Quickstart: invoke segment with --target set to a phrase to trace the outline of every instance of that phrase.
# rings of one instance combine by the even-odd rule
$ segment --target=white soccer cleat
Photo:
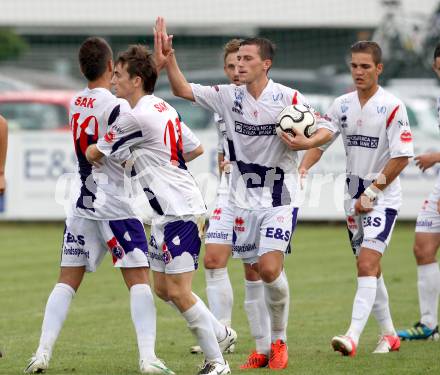
[[[226,334],[225,338],[218,342],[220,349],[222,353],[227,353],[230,348],[236,343],[237,339],[237,335],[236,331],[229,327],[225,326]]]
[[[223,364],[216,362],[209,362],[205,361],[204,363],[197,374],[200,375],[220,375],[229,374],[231,373],[230,368],[228,362],[224,361],[226,362]]]
[[[36,354],[31,358],[29,363],[25,369],[24,368],[24,373],[32,374],[37,373],[43,373],[48,369],[49,365],[49,361],[50,357],[47,353],[43,353],[38,355]]]
[[[175,373],[171,370],[159,359],[155,359],[154,361],[150,361],[145,359],[141,359],[139,363],[140,371],[141,373],[146,374],[160,374],[175,375]]]
[[[191,346],[190,349],[190,353],[193,354],[203,354],[203,351],[200,346],[196,345],[197,346]],[[225,350],[224,354],[229,354],[234,353],[235,349],[235,344],[231,344],[229,348]]]
[[[352,357],[356,355],[356,344],[351,337],[343,335],[339,335],[334,337],[333,337],[331,341],[331,344],[334,350],[339,352],[344,356],[350,356]]]
[[[380,336],[380,338],[377,346],[373,353],[388,353],[394,351],[398,351],[400,348],[400,340],[398,336],[390,335],[383,335],[385,336]]]

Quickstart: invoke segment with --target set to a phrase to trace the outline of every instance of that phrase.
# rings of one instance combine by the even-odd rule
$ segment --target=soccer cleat
[[[225,338],[218,342],[220,349],[221,353],[226,353],[231,347],[231,346],[235,344],[237,340],[237,335],[236,331],[231,328],[225,326],[226,334]]]
[[[231,373],[229,365],[225,360],[225,363],[223,364],[217,362],[213,362],[205,361],[204,363],[197,374],[200,375],[220,375],[229,374]]]
[[[29,363],[25,369],[24,368],[24,373],[32,374],[37,373],[43,373],[48,369],[49,365],[49,355],[46,353],[45,353],[38,355],[36,354],[31,358]]]
[[[344,356],[351,356],[351,357],[355,356],[356,352],[356,345],[352,338],[348,336],[343,335],[339,335],[334,337],[333,337],[331,341],[331,344],[334,350],[339,352]]]
[[[153,361],[149,361],[145,359],[141,359],[139,362],[140,372],[144,374],[157,374],[176,375],[173,371],[166,367],[166,365],[159,359],[157,358]]]
[[[433,329],[431,329],[422,323],[418,321],[414,326],[410,328],[405,330],[401,330],[397,331],[397,335],[403,340],[417,340],[430,339],[435,341],[439,340],[440,336],[439,335],[438,326]]]
[[[244,364],[240,366],[240,369],[250,369],[263,368],[267,366],[269,361],[268,356],[264,354],[253,351],[249,356]]]
[[[271,350],[270,357],[268,363],[268,367],[271,369],[283,369],[287,368],[288,362],[288,349],[286,343],[279,339],[276,342],[271,344]]]
[[[373,353],[388,353],[394,351],[398,351],[400,347],[400,340],[398,336],[392,335],[384,335],[380,337],[380,338],[377,346]]]
[[[200,346],[196,345],[197,346],[191,346],[190,349],[190,353],[193,354],[203,354],[203,351]],[[223,353],[228,354],[234,353],[235,349],[235,344],[233,344]]]

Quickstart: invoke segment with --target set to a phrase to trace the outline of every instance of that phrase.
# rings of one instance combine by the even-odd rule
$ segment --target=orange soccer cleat
[[[287,368],[288,362],[288,349],[286,343],[279,339],[276,342],[271,344],[271,350],[270,357],[268,365],[270,369],[283,369]]]
[[[268,364],[268,356],[264,354],[253,351],[249,356],[244,364],[240,366],[240,369],[249,369],[262,368],[267,366]]]

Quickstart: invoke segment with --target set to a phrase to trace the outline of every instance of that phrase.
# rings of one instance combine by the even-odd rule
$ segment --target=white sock
[[[213,361],[221,363],[225,363],[218,344],[217,339],[212,328],[211,321],[206,309],[201,301],[198,301],[181,315],[186,319],[190,331],[195,335],[207,361]]]
[[[130,303],[132,320],[135,328],[137,339],[140,359],[146,359],[151,361],[156,359],[155,350],[156,326],[156,311],[153,297],[150,286],[146,284],[135,284],[130,289]]]
[[[200,302],[202,307],[206,310],[206,313],[210,320],[211,325],[213,329],[218,342],[219,342],[225,338],[227,334],[225,327],[227,326],[218,320],[208,308],[205,304],[200,298],[200,297],[193,292],[192,291],[193,296],[197,299],[197,302]]]
[[[271,324],[271,341],[274,342],[279,339],[285,342],[287,337],[286,333],[289,310],[289,286],[284,270],[275,281],[268,283],[264,283],[264,293],[266,305],[269,313]]]
[[[436,262],[425,265],[421,265],[417,267],[418,279],[418,288],[419,302],[421,317],[420,321],[431,329],[434,329],[438,324],[438,309],[440,289],[440,275],[439,264]]]
[[[212,313],[220,322],[229,327],[231,326],[231,319],[233,303],[233,291],[228,274],[227,268],[220,268],[218,269],[205,269],[206,286],[206,292],[208,300],[209,308]]]
[[[357,345],[361,334],[366,324],[376,298],[377,282],[377,278],[374,276],[366,276],[362,277],[358,277],[358,286],[353,305],[352,318],[350,327],[346,334],[346,335],[351,337]]]
[[[253,281],[245,280],[245,296],[244,307],[247,314],[249,324],[251,333],[256,342],[256,349],[257,353],[269,355],[271,345],[270,320],[269,312],[266,305],[264,295],[264,285],[261,280]]]
[[[395,336],[396,332],[392,321],[389,304],[389,299],[386,287],[384,281],[382,273],[381,275],[377,280],[377,288],[375,300],[373,305],[372,312],[378,323],[381,329],[382,335],[391,335]]]
[[[46,305],[44,317],[42,325],[42,330],[38,349],[35,354],[40,355],[44,353],[51,356],[54,344],[60,332],[68,313],[69,308],[71,301],[75,294],[75,290],[69,285],[62,283],[57,283],[51,293],[49,297]]]

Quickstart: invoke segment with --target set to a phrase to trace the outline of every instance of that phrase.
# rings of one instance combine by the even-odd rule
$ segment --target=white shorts
[[[232,248],[233,258],[240,258],[246,263],[254,263],[258,262],[258,258],[264,254],[273,251],[279,251],[286,253],[290,253],[290,241],[296,225],[298,208],[289,206],[277,206],[279,207],[268,208],[260,210],[248,210],[235,207],[234,212],[234,218]]]
[[[440,233],[440,215],[438,211],[438,207],[437,204],[438,200],[432,199],[436,197],[429,196],[428,200],[425,200],[421,210],[420,211],[417,218],[415,231],[423,233]]]
[[[228,203],[225,199],[218,199],[215,207],[210,217],[208,229],[205,235],[205,243],[208,244],[212,243],[215,244],[219,244],[232,245],[232,236],[234,216],[234,211],[232,207]]]
[[[375,206],[373,210],[366,214],[347,216],[347,225],[350,242],[355,255],[358,256],[361,247],[375,250],[383,254],[388,245],[389,244],[398,213],[396,209],[379,206]]]
[[[198,217],[190,215],[182,217],[167,217],[165,216],[153,219],[152,223],[150,245],[148,256],[153,271],[169,274],[176,274],[194,271],[198,268],[198,261],[200,250],[201,242],[197,225]]]
[[[132,218],[128,219],[104,221],[102,220],[95,220],[79,217],[68,217],[65,223],[65,227],[61,258],[61,267],[74,267],[85,266],[87,272],[94,272],[101,262],[105,254],[109,251],[112,256],[114,266],[121,268],[150,267],[147,256],[148,250],[148,244],[143,225],[138,219]]]

